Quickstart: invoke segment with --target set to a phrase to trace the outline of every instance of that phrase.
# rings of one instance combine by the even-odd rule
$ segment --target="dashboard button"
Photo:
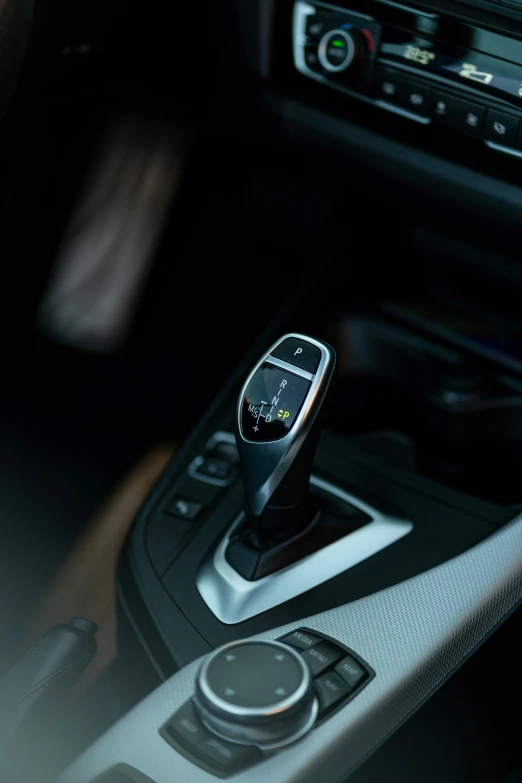
[[[411,80],[405,75],[394,70],[381,66],[378,73],[377,82],[378,93],[381,99],[393,104],[401,107],[413,113],[428,117],[433,100],[433,91],[428,87]]]
[[[350,66],[355,56],[355,44],[352,35],[342,30],[335,30],[322,37],[318,50],[319,59],[323,68],[329,72],[338,73],[343,71]]]
[[[146,540],[148,554],[154,569],[159,576],[163,575],[181,549],[187,536],[192,532],[194,526],[191,522],[173,518],[170,514],[162,513],[154,515],[148,527]]]
[[[230,774],[237,771],[250,764],[254,763],[262,758],[261,752],[257,747],[228,742],[216,736],[210,735],[197,746],[197,756],[203,761],[214,767],[219,771]]]
[[[253,442],[264,442],[275,441],[285,437],[292,428],[308,395],[311,384],[302,377],[270,364],[266,363],[255,373],[247,387],[240,407],[241,431],[243,438]]]
[[[180,497],[175,497],[170,502],[165,509],[166,513],[175,517],[189,521],[195,521],[203,509],[203,505],[195,501],[188,500]]]
[[[461,133],[465,133],[472,136],[483,139],[486,112],[486,108],[478,104],[472,103],[453,96],[445,96],[443,100],[446,105],[445,112],[436,113],[437,101],[436,96],[432,111],[432,116]]]
[[[321,674],[339,660],[344,655],[344,651],[327,641],[322,641],[317,645],[304,652],[303,656],[311,671],[314,677]]]
[[[401,94],[402,84],[400,77],[397,73],[391,69],[380,66],[378,70],[376,82],[378,97],[386,101],[393,103],[397,103]]]
[[[308,17],[306,25],[306,33],[309,38],[319,41],[323,37],[328,30],[332,28],[332,20],[330,15],[313,14]]]
[[[346,656],[335,668],[336,672],[344,681],[350,690],[355,690],[368,675],[366,671],[352,656]]]
[[[305,341],[294,338],[288,338],[281,343],[272,353],[273,356],[287,362],[313,374],[316,373],[321,357],[321,351],[315,346]]]
[[[325,712],[347,697],[351,693],[344,682],[336,673],[332,672],[323,675],[316,680],[315,684],[315,688],[319,699],[319,703],[321,712]]]
[[[176,713],[163,730],[164,733],[175,741],[176,740],[189,749],[194,748],[201,744],[205,739],[211,736],[209,731],[205,728],[195,710],[192,701],[189,701]]]
[[[297,630],[292,633],[282,638],[281,641],[299,650],[305,650],[309,649],[315,645],[319,644],[322,640],[320,637],[304,630]]]
[[[306,66],[310,69],[317,72],[323,71],[319,61],[317,45],[306,45],[304,48],[304,58]]]
[[[228,479],[232,471],[233,466],[229,461],[207,456],[197,469],[197,473],[217,479],[222,480]]]
[[[400,85],[400,89],[397,100],[399,105],[412,112],[424,116],[428,116],[430,112],[433,98],[433,91],[428,87],[412,82],[408,79],[401,80]]]
[[[493,109],[489,109],[487,113],[485,128],[485,138],[507,147],[513,147],[516,143],[520,120],[515,116]]]

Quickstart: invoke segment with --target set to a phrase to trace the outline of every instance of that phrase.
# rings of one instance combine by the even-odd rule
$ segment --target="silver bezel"
[[[296,70],[314,80],[368,104],[373,105],[390,112],[399,115],[423,125],[431,124],[431,118],[413,113],[380,99],[376,99],[350,89],[342,84],[330,80],[320,73],[315,72],[307,66],[304,55],[304,49],[307,42],[306,29],[306,18],[316,13],[316,8],[326,8],[334,10],[347,12],[347,10],[336,6],[325,3],[315,2],[314,5],[299,0],[294,4],[293,19],[293,59]],[[371,21],[375,21],[374,17],[350,11],[350,15]],[[395,5],[391,2],[386,4]]]
[[[198,674],[198,687],[212,712],[216,712],[218,716],[229,720],[238,718],[244,720],[253,719],[257,721],[264,719],[270,720],[277,716],[281,716],[299,704],[311,689],[311,676],[310,671],[301,655],[287,645],[277,641],[270,641],[246,639],[232,642],[219,648],[206,658]],[[208,678],[209,670],[215,660],[230,650],[242,646],[260,644],[281,649],[287,654],[291,655],[297,663],[302,673],[301,683],[291,696],[285,699],[264,707],[252,708],[231,704],[217,696],[211,686]]]
[[[226,552],[234,530],[244,522],[244,515],[240,514],[214,551],[204,561],[196,576],[197,589],[208,607],[223,624],[232,625],[245,621],[301,595],[348,570],[393,544],[411,532],[414,526],[410,520],[384,513],[331,483],[313,475],[310,484],[359,509],[370,516],[372,521],[335,542],[279,571],[256,581],[249,581],[243,578],[226,559]]]
[[[335,353],[324,343],[299,333],[288,333],[275,342],[259,361],[249,375],[242,388],[236,408],[236,423],[237,445],[242,457],[244,483],[249,503],[248,512],[259,517],[265,507],[289,469],[308,435],[328,391],[335,366]],[[320,350],[321,358],[307,395],[295,422],[289,432],[281,440],[253,442],[244,436],[241,420],[242,406],[246,391],[253,377],[266,361],[280,367],[280,360],[270,360],[270,354],[284,341],[289,338],[295,338],[311,344]],[[300,377],[309,377],[310,373],[288,364],[289,370]],[[255,466],[255,476],[249,474],[249,465]],[[255,492],[251,489],[255,481]]]
[[[344,31],[340,29],[335,29],[327,32],[322,38],[318,47],[318,59],[324,69],[332,73],[338,73],[347,69],[353,61],[355,53],[355,47],[353,39]],[[346,58],[342,63],[337,66],[333,66],[327,59],[327,51],[328,39],[334,35],[338,35],[344,39],[348,47],[348,53]]]

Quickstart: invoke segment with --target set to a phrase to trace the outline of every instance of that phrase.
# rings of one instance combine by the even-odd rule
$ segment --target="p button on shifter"
[[[288,338],[282,342],[273,350],[271,355],[313,374],[315,374],[318,368],[321,356],[321,352],[317,347],[306,341],[295,338]]]

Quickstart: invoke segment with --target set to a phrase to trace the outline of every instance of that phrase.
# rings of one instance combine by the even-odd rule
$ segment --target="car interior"
[[[522,272],[522,0],[227,0],[180,4],[127,0],[0,0],[0,235],[3,277],[0,472],[1,506],[0,783],[265,783],[417,783],[516,783],[522,781],[520,644],[522,588]]]

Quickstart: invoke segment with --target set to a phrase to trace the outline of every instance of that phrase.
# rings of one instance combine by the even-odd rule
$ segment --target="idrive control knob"
[[[311,729],[317,717],[318,703],[314,693],[310,671],[300,654],[281,642],[248,640],[235,642],[223,646],[207,657],[198,674],[196,689],[196,706],[207,727],[223,738],[247,745],[257,745],[266,749],[280,747],[294,741]]]

